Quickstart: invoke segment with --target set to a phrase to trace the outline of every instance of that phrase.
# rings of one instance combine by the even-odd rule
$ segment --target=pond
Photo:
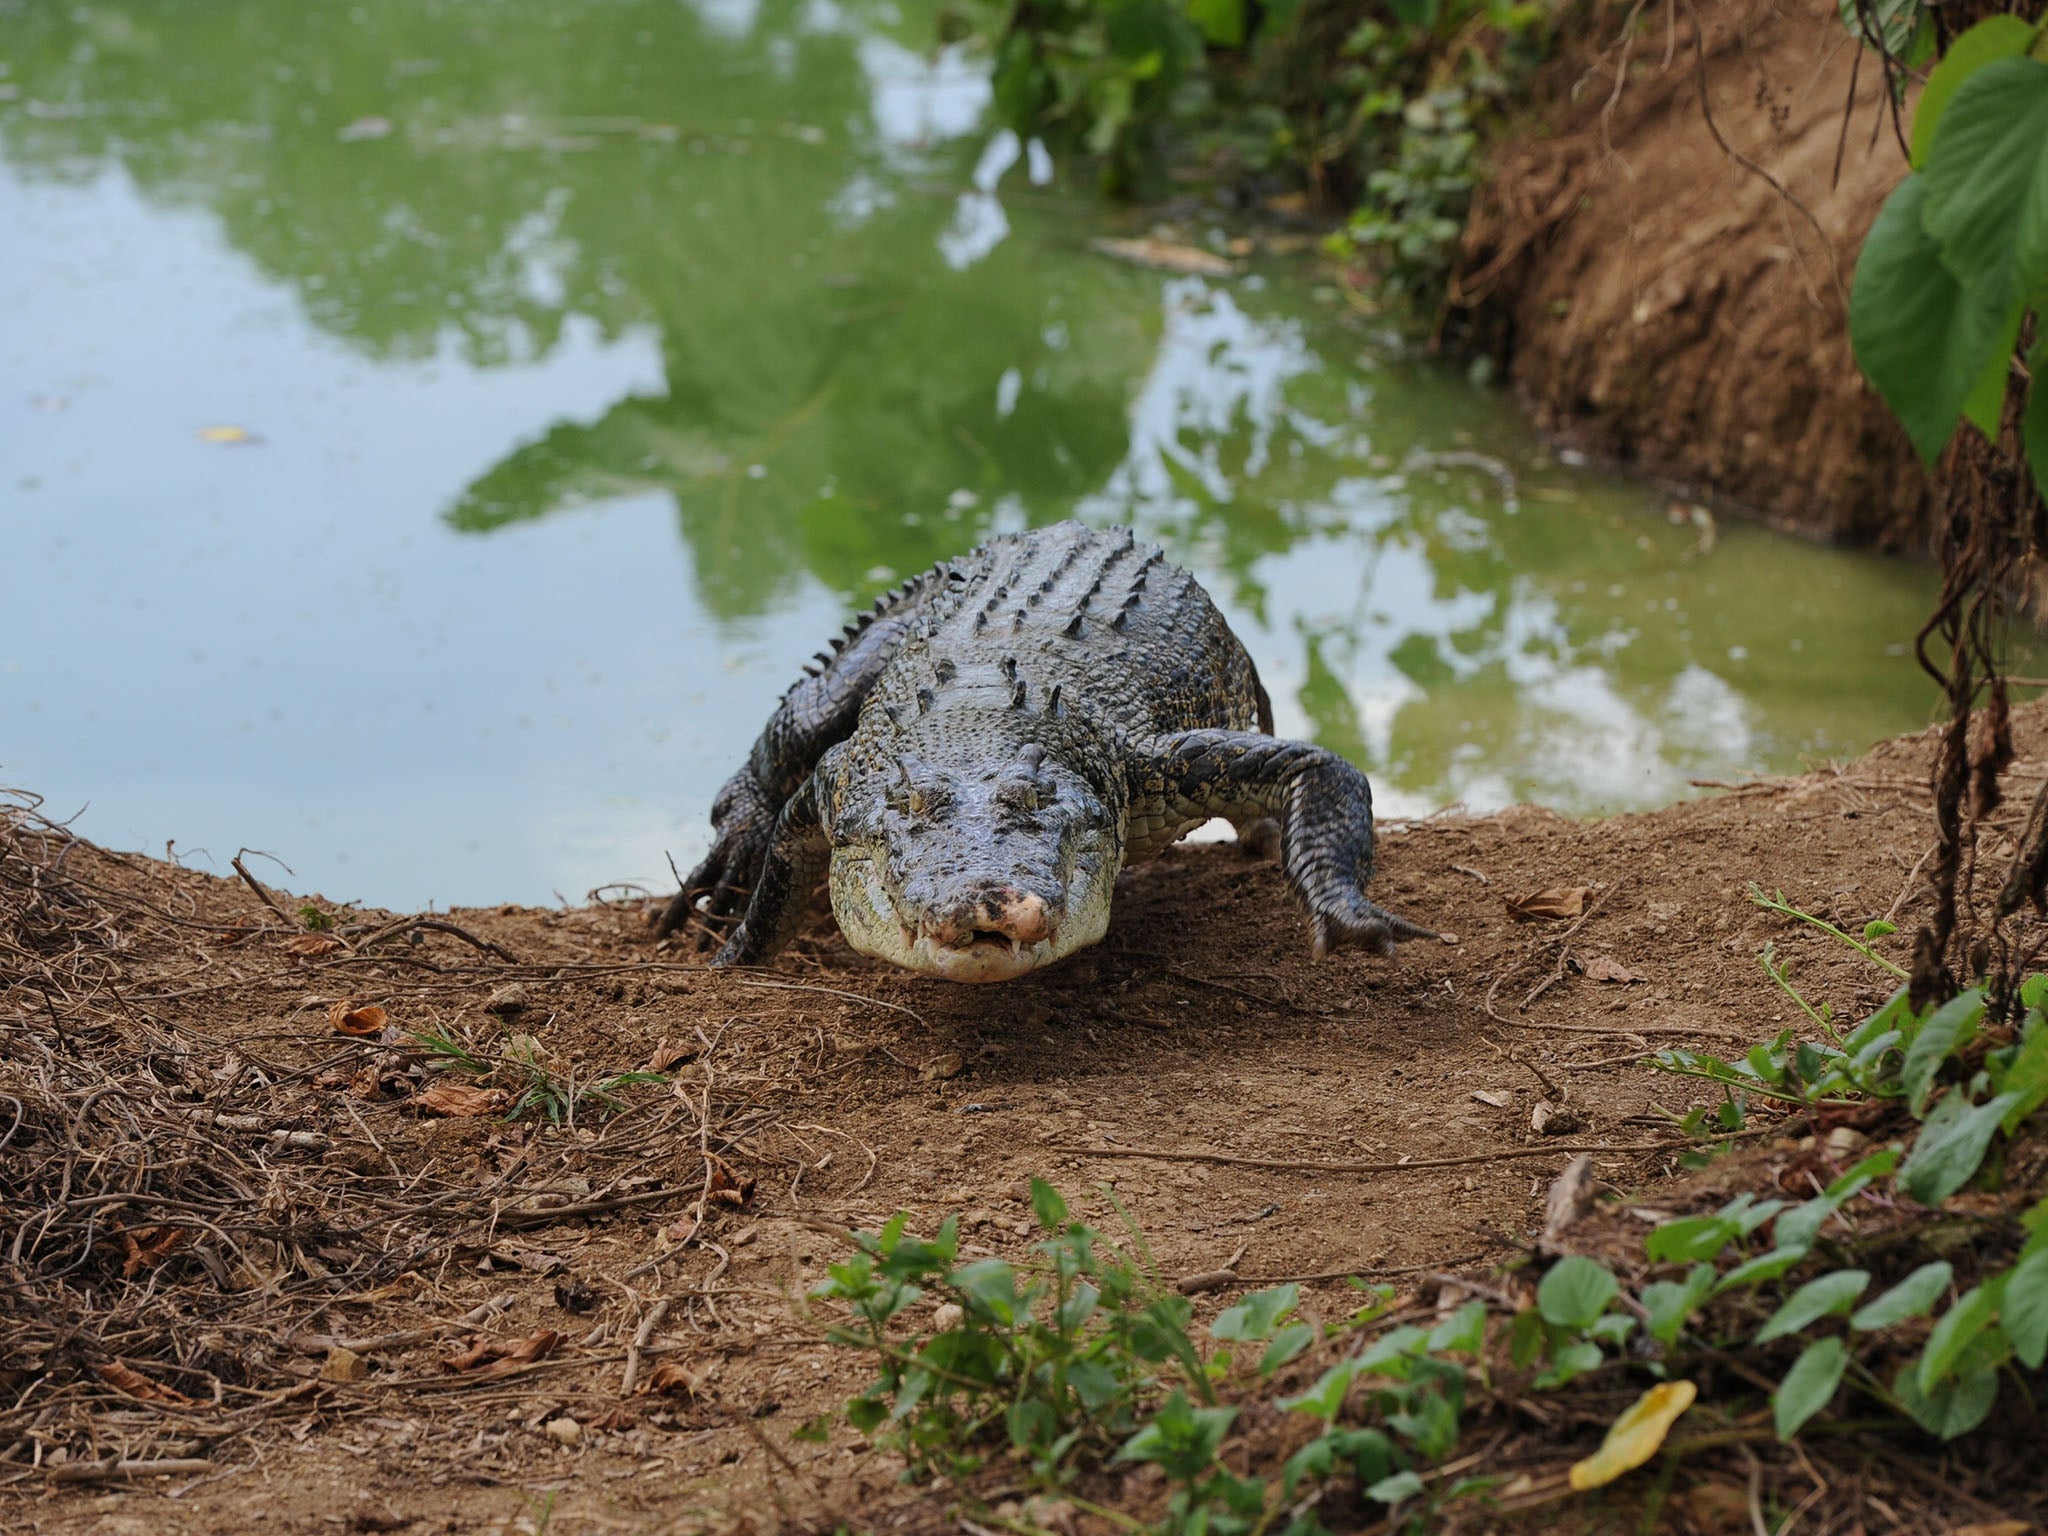
[[[90,836],[220,869],[245,844],[289,862],[295,888],[395,907],[572,898],[611,880],[663,888],[707,843],[706,807],[788,681],[854,602],[991,531],[1073,517],[1134,525],[1203,577],[1258,660],[1284,733],[1321,740],[1369,769],[1385,814],[1535,800],[1571,814],[1659,805],[1708,780],[1789,767],[1925,722],[1933,698],[1905,648],[1934,591],[1928,571],[1690,518],[1661,495],[1547,454],[1503,394],[1401,351],[1385,323],[1326,285],[1310,259],[1255,243],[1230,275],[1174,275],[1112,259],[1090,241],[1149,229],[989,121],[986,75],[969,55],[934,48],[935,6],[915,0],[164,2],[8,7],[0,81],[0,783],[37,790]],[[1243,235],[1196,219],[1173,236],[1213,250]]]

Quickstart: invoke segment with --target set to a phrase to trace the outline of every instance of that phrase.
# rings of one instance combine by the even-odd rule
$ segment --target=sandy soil
[[[1226,847],[1181,848],[1123,882],[1109,939],[1062,969],[1005,988],[954,988],[860,961],[822,919],[775,973],[720,976],[651,946],[642,905],[454,912],[455,932],[346,913],[339,946],[305,939],[238,882],[75,844],[62,859],[73,929],[19,927],[48,964],[0,983],[0,1090],[15,1094],[85,1061],[114,1085],[69,1097],[75,1118],[16,1126],[0,1172],[0,1248],[27,1240],[31,1258],[64,1239],[49,1211],[91,1187],[169,1191],[153,1209],[106,1200],[63,1301],[26,1312],[12,1278],[0,1294],[0,1528],[47,1533],[661,1531],[707,1527],[955,1529],[943,1496],[898,1487],[899,1466],[838,1424],[823,1445],[790,1436],[862,1385],[856,1361],[820,1342],[821,1319],[793,1301],[845,1247],[845,1227],[962,1211],[969,1253],[1024,1254],[1027,1179],[1043,1175],[1106,1221],[1105,1187],[1129,1204],[1169,1278],[1236,1264],[1242,1288],[1281,1275],[1383,1275],[1426,1299],[1443,1271],[1486,1276],[1525,1253],[1549,1182],[1582,1145],[1608,1187],[1680,1199],[1665,1110],[1705,1097],[1639,1061],[1658,1045],[1738,1048],[1779,1029],[1790,1010],[1755,959],[1773,941],[1814,995],[1851,1014],[1880,998],[1882,978],[1839,946],[1747,903],[1753,880],[1847,926],[1916,911],[1914,868],[1928,844],[1924,736],[1886,745],[1856,764],[1587,825],[1527,809],[1388,829],[1377,897],[1456,936],[1381,960],[1345,955],[1315,966],[1276,869]],[[573,1126],[422,1114],[429,1070],[395,1033],[425,1029],[500,1045],[517,1033],[576,1082],[661,1063],[672,1083],[619,1089],[626,1112]],[[1667,1529],[1748,1529],[1735,1450],[1689,1463]],[[1836,1513],[1877,1530],[1911,1491],[1960,1522],[1992,1505],[1947,1483],[1886,1485],[1837,1486]],[[1564,1420],[1497,1452],[1505,1470],[1585,1453],[1600,1425]],[[1584,923],[1512,921],[1506,900],[1552,885],[1592,890]],[[531,1360],[448,1367],[473,1342],[527,1342]],[[2048,729],[2027,714],[2020,776],[2048,770]],[[98,1468],[121,1459],[184,1467],[113,1484]],[[1377,1164],[1374,1173],[1246,1164],[1224,1159]],[[246,1183],[264,1220],[232,1215],[221,1188]],[[1627,1500],[1578,1506],[1585,1529],[1623,1518]],[[1753,1151],[1772,1171],[1813,1155],[1788,1142]],[[1547,1096],[1571,1130],[1538,1136],[1530,1115]],[[1607,957],[1639,979],[1602,983],[1578,968]],[[1306,1288],[1327,1309],[1348,1293],[1325,1279]],[[1232,1299],[1230,1288],[1198,1297],[1200,1318]],[[1769,1446],[1770,1476],[1801,1474]]]
[[[1846,295],[1864,233],[1907,167],[1879,70],[1849,42],[1833,0],[1702,0],[1696,7],[1611,4],[1599,5],[1549,74],[1548,101],[1502,149],[1468,226],[1460,288],[1509,362],[1513,382],[1540,425],[1564,443],[1697,495],[1739,505],[1809,535],[1927,552],[1933,503],[1905,436],[1856,370],[1847,336]]]

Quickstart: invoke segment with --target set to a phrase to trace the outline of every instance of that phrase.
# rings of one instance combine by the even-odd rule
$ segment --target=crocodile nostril
[[[982,918],[977,927],[1002,938],[1028,944],[1042,941],[1050,937],[1054,927],[1053,914],[1044,898],[1012,887],[1005,887],[984,897],[981,903]]]
[[[997,948],[1007,951],[1016,948],[1017,941],[1013,936],[993,928],[940,925],[925,929],[925,935],[935,947],[962,952],[969,952],[982,947]]]

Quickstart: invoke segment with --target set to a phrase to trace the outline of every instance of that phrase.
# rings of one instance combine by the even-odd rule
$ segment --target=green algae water
[[[274,850],[303,889],[390,906],[574,898],[609,881],[663,886],[707,844],[706,808],[786,684],[854,602],[988,532],[1072,517],[1133,525],[1201,575],[1259,661],[1283,733],[1318,739],[1368,768],[1385,815],[1531,799],[1570,813],[1649,807],[1689,794],[1689,781],[1792,767],[1925,722],[1933,697],[1905,645],[1933,598],[1928,572],[1724,524],[1713,537],[1640,487],[1551,458],[1501,395],[1414,360],[1298,264],[1255,257],[1229,278],[1140,271],[1090,250],[1092,237],[1145,232],[990,121],[985,70],[934,41],[934,7],[911,0],[366,0],[335,4],[136,2],[0,8],[0,781],[38,791],[90,836],[219,868],[242,846]],[[1177,237],[1210,246],[1226,238],[1198,220]]]

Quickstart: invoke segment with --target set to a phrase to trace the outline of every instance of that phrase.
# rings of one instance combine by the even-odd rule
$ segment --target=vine
[[[1852,345],[1861,370],[1902,423],[1924,464],[1947,463],[1944,587],[1937,609],[1915,641],[1920,665],[1943,687],[1949,715],[1934,778],[1937,835],[1933,913],[1916,938],[1911,992],[1922,1003],[1953,995],[1959,985],[1953,960],[1974,870],[1975,828],[2001,801],[1999,776],[2012,757],[2007,690],[1997,659],[1996,620],[2029,566],[2048,553],[2048,391],[2030,387],[2048,360],[2039,314],[2048,301],[2048,30],[2015,16],[1997,14],[1951,39],[1926,79],[1906,145],[1911,171],[1881,209],[1859,256],[1849,316]],[[2048,912],[2048,791],[2043,791],[1993,907],[1991,933],[1977,941],[1963,970],[1991,975],[1996,1007],[2008,1012],[2014,985],[2041,950],[2038,935],[2023,953],[2004,921],[2026,903]],[[1921,47],[1933,10],[1886,0],[1852,0],[1851,31],[1884,57],[1888,77]]]

